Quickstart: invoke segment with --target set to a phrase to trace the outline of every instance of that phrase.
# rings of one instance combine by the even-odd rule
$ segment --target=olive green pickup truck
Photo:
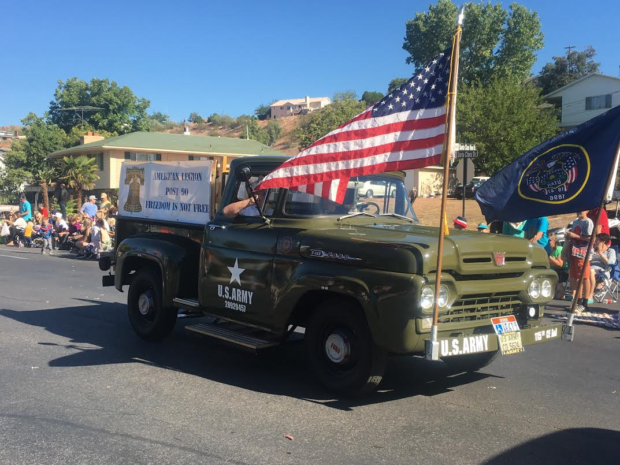
[[[103,284],[121,290],[128,285],[128,318],[136,333],[144,339],[159,340],[169,335],[179,316],[204,316],[199,324],[188,324],[185,329],[255,351],[284,343],[304,328],[304,340],[308,362],[321,384],[343,395],[373,391],[383,378],[387,355],[423,355],[432,324],[439,229],[420,225],[409,202],[402,171],[350,179],[343,205],[299,191],[277,189],[257,194],[257,206],[247,207],[236,216],[224,215],[224,207],[254,195],[252,185],[284,161],[284,157],[258,156],[235,159],[209,222],[201,226],[119,216],[117,220],[117,245],[112,255],[101,258],[100,269],[111,272],[103,278]],[[542,248],[522,239],[463,231],[451,231],[445,239],[438,328],[439,356],[460,370],[474,371],[490,363],[499,353],[521,352],[523,346],[562,338],[562,325],[542,325],[544,306],[551,300],[557,279]],[[503,330],[518,338],[501,345]]]

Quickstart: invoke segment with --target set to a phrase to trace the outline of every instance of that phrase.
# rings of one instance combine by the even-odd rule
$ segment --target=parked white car
[[[357,187],[358,196],[361,197],[371,198],[374,197],[386,197],[386,183],[379,181],[366,181],[361,183]],[[392,183],[390,186],[392,189],[389,195],[394,196],[396,191]]]

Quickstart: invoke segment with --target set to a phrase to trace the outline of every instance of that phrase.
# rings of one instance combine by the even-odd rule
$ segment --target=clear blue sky
[[[213,1],[109,0],[102,2],[31,0],[4,2],[1,9],[0,43],[2,70],[0,74],[0,125],[15,124],[31,110],[40,115],[47,110],[58,80],[76,76],[81,79],[109,78],[129,87],[139,96],[151,100],[151,110],[167,113],[174,120],[181,120],[194,111],[206,116],[215,112],[233,115],[251,114],[258,105],[276,99],[309,96],[332,96],[337,91],[354,90],[360,95],[366,90],[385,91],[391,78],[410,76],[414,69],[405,63],[406,53],[402,48],[406,22],[417,12],[426,11],[430,2],[416,0],[381,2],[364,0],[348,1],[257,1],[217,2]],[[521,0],[522,4],[539,12],[545,37],[545,45],[533,70],[536,74],[552,56],[565,53],[564,46],[573,45],[579,50],[590,44],[596,48],[603,73],[618,76],[620,61],[620,2],[613,0]]]

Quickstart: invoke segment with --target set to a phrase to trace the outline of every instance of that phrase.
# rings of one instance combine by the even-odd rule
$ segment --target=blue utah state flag
[[[476,191],[475,197],[487,221],[504,221],[517,222],[530,218],[577,212],[598,207],[603,197],[609,172],[613,167],[620,137],[620,105],[599,116],[571,130],[556,136],[535,147],[493,176]]]

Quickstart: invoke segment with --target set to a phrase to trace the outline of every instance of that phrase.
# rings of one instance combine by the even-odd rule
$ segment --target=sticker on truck
[[[489,351],[489,334],[483,334],[481,335],[467,336],[460,338],[456,338],[440,339],[440,356],[443,357],[477,353]]]

